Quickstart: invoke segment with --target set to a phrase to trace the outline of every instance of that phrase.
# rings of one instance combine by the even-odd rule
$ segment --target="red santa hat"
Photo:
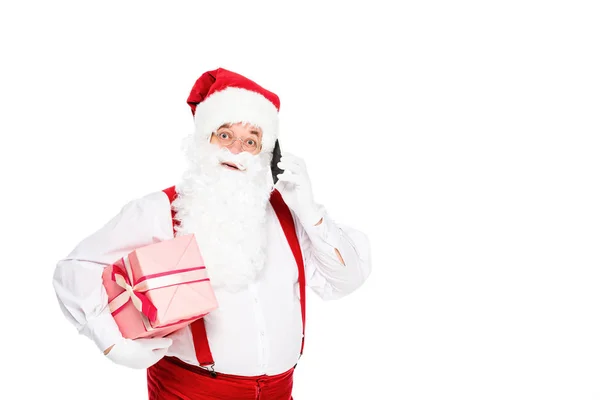
[[[278,138],[279,128],[278,116],[280,104],[279,97],[251,80],[234,72],[220,68],[203,73],[195,83],[187,100],[195,119],[196,134],[204,136],[210,141],[211,134],[224,124],[242,122],[251,124],[260,127],[263,133],[262,140],[262,151],[272,151]]]

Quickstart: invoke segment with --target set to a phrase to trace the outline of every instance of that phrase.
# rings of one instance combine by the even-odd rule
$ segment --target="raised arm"
[[[312,288],[320,297],[327,300],[339,298],[352,292],[364,283],[371,271],[371,257],[369,240],[365,234],[355,229],[334,222],[327,213],[324,207],[315,203],[310,182],[304,160],[288,153],[284,153],[278,165],[284,172],[278,175],[279,180],[276,186],[294,216],[297,234],[303,251],[308,286]]]

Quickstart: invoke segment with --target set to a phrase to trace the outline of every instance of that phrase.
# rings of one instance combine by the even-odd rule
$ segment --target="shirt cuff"
[[[123,337],[108,307],[105,307],[101,314],[87,322],[87,323],[81,331],[81,333],[90,338],[102,352],[113,345],[121,341]]]

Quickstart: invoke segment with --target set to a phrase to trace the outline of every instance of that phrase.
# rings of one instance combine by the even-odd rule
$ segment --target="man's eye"
[[[256,143],[253,139],[249,139],[246,141],[247,145],[251,146],[255,146],[256,144]]]
[[[230,137],[228,133],[223,132],[219,134],[219,137],[222,139],[229,139],[229,137]]]

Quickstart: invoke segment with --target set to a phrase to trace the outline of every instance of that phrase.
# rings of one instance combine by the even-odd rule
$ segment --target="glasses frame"
[[[221,138],[219,136],[220,132],[215,131],[214,130],[210,136],[214,135],[221,144],[226,147],[231,147],[236,141],[240,141],[241,143],[242,148],[246,151],[253,152],[258,149],[259,151],[262,150],[262,140],[260,143],[258,140],[252,139],[254,140],[258,143],[255,149],[250,149],[250,150],[246,148],[246,145],[245,140],[250,139],[251,138],[246,138],[246,139],[239,138],[232,134],[231,133],[232,138],[233,138],[231,143],[227,145],[223,143]],[[225,133],[227,132],[223,132],[221,133]]]

